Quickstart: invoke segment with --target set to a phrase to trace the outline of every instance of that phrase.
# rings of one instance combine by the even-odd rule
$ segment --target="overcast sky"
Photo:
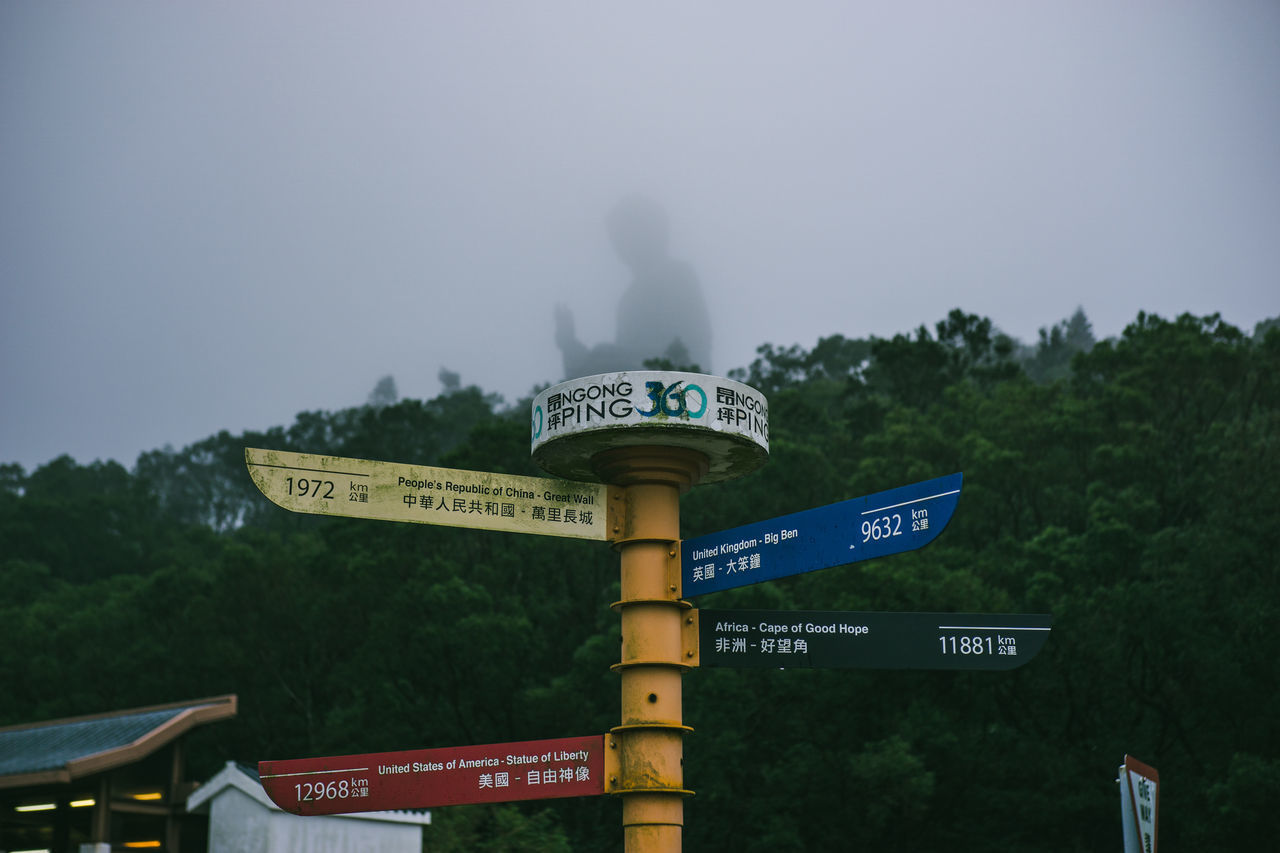
[[[813,345],[821,335],[886,336],[934,323],[954,307],[984,315],[1024,342],[1082,305],[1100,337],[1118,335],[1138,312],[1220,314],[1243,329],[1280,312],[1280,4],[1270,0],[1071,0],[1067,2],[366,2],[9,2],[0,3],[0,459],[32,468],[62,453],[132,463],[140,451],[289,422],[298,411],[362,404],[380,376],[392,373],[403,396],[435,397],[441,365],[511,401],[562,374],[552,337],[554,304],[570,304],[587,344],[612,338],[618,297],[629,277],[607,244],[603,216],[621,195],[639,190],[662,202],[671,217],[673,252],[697,270],[714,318],[712,373],[748,364],[760,343]]]

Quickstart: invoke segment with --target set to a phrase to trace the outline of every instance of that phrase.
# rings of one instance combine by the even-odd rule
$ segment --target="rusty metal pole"
[[[622,798],[625,853],[671,853],[682,848],[683,798],[693,793],[683,787],[683,735],[690,730],[682,721],[682,673],[687,669],[681,622],[690,605],[681,599],[677,554],[679,535],[679,495],[693,486],[707,470],[707,457],[696,451],[674,447],[639,446],[603,451],[592,462],[605,481],[623,487],[612,499],[621,506],[611,507],[621,562],[621,599],[613,606],[621,614],[621,661],[612,668],[621,675],[621,722],[610,732],[609,747],[617,752],[617,778],[610,780],[610,788]]]
[[[682,848],[684,798],[683,737],[690,729],[682,720],[682,673],[695,662],[697,631],[681,589],[679,495],[700,481],[717,482],[744,476],[768,461],[768,402],[759,391],[732,379],[681,371],[638,370],[600,374],[566,381],[539,392],[531,407],[531,455],[538,465],[562,478],[608,483],[608,537],[621,554],[621,599],[613,605],[621,620],[621,659],[613,668],[621,677],[621,722],[610,731],[605,757],[605,790],[622,798],[626,853],[672,853]]]

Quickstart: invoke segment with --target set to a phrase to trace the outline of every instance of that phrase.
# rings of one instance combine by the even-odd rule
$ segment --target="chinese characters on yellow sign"
[[[296,512],[453,526],[599,540],[607,540],[609,487],[598,484],[290,452],[246,448],[246,462],[253,480],[263,494],[279,506]]]

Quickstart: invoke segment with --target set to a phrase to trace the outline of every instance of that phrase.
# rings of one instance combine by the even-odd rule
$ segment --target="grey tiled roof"
[[[60,769],[72,761],[105,751],[125,747],[141,738],[193,707],[200,707],[203,703],[194,703],[188,706],[125,713],[100,719],[76,720],[50,724],[34,724],[29,727],[0,731],[0,776],[32,773]]]

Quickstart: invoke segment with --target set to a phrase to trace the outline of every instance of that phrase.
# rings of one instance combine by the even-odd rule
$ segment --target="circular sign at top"
[[[758,469],[769,457],[768,404],[762,393],[742,383],[717,376],[684,372],[643,370],[603,374],[570,380],[548,388],[535,397],[532,407],[531,453],[534,461],[549,472],[568,479],[599,480],[591,459],[601,451],[636,445],[680,447],[705,453],[710,468],[702,478],[703,483],[737,478]]]

